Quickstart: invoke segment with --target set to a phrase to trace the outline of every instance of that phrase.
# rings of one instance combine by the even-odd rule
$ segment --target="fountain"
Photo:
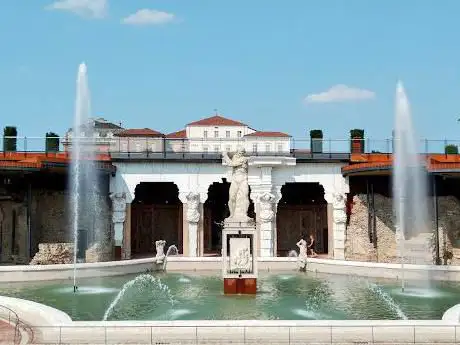
[[[254,219],[248,217],[249,199],[248,170],[248,159],[245,155],[244,149],[240,147],[231,159],[225,151],[223,154],[223,164],[232,167],[232,179],[229,192],[229,200],[228,204],[230,213],[229,217],[225,219],[222,234],[222,270],[224,282],[224,294],[249,294],[254,295],[257,291],[257,263],[255,246],[256,234],[256,228]]]
[[[94,129],[90,121],[90,98],[87,77],[87,70],[86,66],[83,62],[79,67],[76,85],[76,99],[74,123],[72,133],[72,139],[70,169],[69,180],[70,194],[71,229],[73,236],[73,262],[74,266],[73,273],[73,281],[74,291],[77,291],[77,261],[84,261],[84,252],[89,238],[96,242],[101,242],[101,234],[97,230],[101,228],[97,223],[100,219],[100,204],[98,200],[99,194],[99,183],[95,163],[96,154],[95,147]],[[80,234],[85,235],[80,238]]]
[[[141,290],[141,294],[146,292],[142,290],[152,289],[151,285],[154,286],[153,290],[160,291],[164,296],[159,297],[166,297],[170,305],[173,306],[174,304],[174,300],[168,286],[162,283],[160,279],[155,277],[148,274],[142,274],[124,284],[121,290],[113,300],[105,312],[103,317],[103,321],[106,321],[123,298],[127,292],[136,287]],[[153,293],[153,291],[149,291],[146,293]]]
[[[164,250],[164,248],[166,244],[166,240],[157,240],[159,241],[155,241],[156,253],[156,255],[154,259],[154,270],[158,271],[159,270],[166,271],[167,261],[168,257],[172,255],[178,255],[179,253],[178,249],[176,245],[170,245],[167,250],[165,255]]]
[[[401,82],[397,84],[396,99],[394,141],[393,184],[394,205],[396,216],[396,228],[399,239],[402,277],[402,290],[405,290],[404,265],[406,261],[416,264],[426,264],[430,263],[426,256],[432,252],[426,246],[426,238],[431,234],[428,216],[429,212],[428,207],[427,179],[426,172],[420,160],[415,133],[412,122],[409,103]],[[425,282],[429,283],[428,276]]]

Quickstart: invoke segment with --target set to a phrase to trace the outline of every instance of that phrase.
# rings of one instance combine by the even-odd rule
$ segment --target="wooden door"
[[[133,255],[152,255],[156,254],[155,241],[162,239],[166,241],[166,248],[173,244],[177,246],[180,252],[182,252],[182,205],[153,205],[133,204],[131,211],[131,251]]]

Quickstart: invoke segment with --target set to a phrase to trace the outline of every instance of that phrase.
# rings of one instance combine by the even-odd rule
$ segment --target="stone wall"
[[[377,248],[374,248],[374,244],[370,242],[368,232],[368,221],[367,198],[365,194],[353,195],[353,203],[349,217],[349,222],[346,233],[346,241],[345,256],[347,260],[384,262],[391,263],[400,262],[393,214],[392,199],[376,193],[374,199],[375,206],[377,235]],[[441,258],[445,250],[452,253],[452,258],[447,263],[460,264],[460,202],[455,196],[442,196],[438,198],[438,211],[440,250]],[[434,261],[435,247],[435,240],[430,242]],[[430,197],[429,206],[433,205],[433,199]],[[434,231],[430,238],[434,238]],[[413,240],[416,241],[422,240],[422,238]]]
[[[27,261],[23,258],[27,255],[28,248],[27,215],[26,207],[23,203],[10,200],[0,200],[0,262],[8,262],[23,263]],[[14,235],[13,234],[13,227],[15,228]]]
[[[31,245],[32,257],[36,254],[40,243],[64,243],[73,242],[73,235],[70,231],[68,197],[66,191],[61,191],[38,189],[32,190],[31,215]],[[8,262],[27,263],[30,259],[28,247],[27,206],[25,201],[21,202],[17,202],[10,200],[0,200],[0,245],[2,249],[0,256],[1,262]],[[111,213],[111,205],[108,197],[101,197],[101,203],[102,207],[97,218],[93,223],[97,226],[103,229],[105,241],[109,242],[112,238]],[[13,214],[14,209],[16,212],[16,233],[14,246],[12,242]]]

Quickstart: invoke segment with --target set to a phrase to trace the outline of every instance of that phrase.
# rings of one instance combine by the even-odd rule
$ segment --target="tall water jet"
[[[70,172],[69,176],[70,196],[71,229],[73,237],[74,247],[74,256],[73,261],[74,265],[73,276],[74,291],[77,291],[77,269],[76,265],[79,260],[83,258],[79,250],[85,248],[89,239],[98,242],[101,240],[98,230],[98,218],[100,218],[99,183],[95,160],[96,156],[96,149],[94,131],[94,126],[90,119],[90,97],[87,78],[87,66],[83,63],[79,66],[76,84],[76,99],[74,121],[72,131]],[[86,235],[79,239],[80,234]]]
[[[396,229],[399,239],[402,275],[402,289],[405,289],[404,268],[405,261],[416,264],[428,264],[427,256],[432,254],[418,238],[423,241],[427,238],[423,234],[431,235],[429,217],[427,185],[428,181],[426,170],[419,153],[415,132],[412,121],[409,103],[402,83],[398,81],[396,95],[394,139],[393,174],[393,200],[396,217]],[[427,276],[426,282],[430,282]]]

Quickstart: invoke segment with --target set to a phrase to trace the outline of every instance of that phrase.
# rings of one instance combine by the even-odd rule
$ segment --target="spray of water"
[[[421,264],[427,264],[425,260],[427,252],[426,248],[407,248],[407,240],[422,234],[430,233],[428,213],[429,215],[427,186],[428,182],[426,171],[420,158],[415,132],[412,121],[410,107],[405,91],[400,81],[397,86],[396,96],[395,117],[394,142],[393,181],[393,192],[394,208],[396,216],[396,227],[399,232],[400,244],[400,251],[402,270],[404,275],[404,260],[409,259],[412,263]],[[404,288],[404,277],[403,279],[403,290]],[[406,249],[410,249],[407,253]]]
[[[73,237],[74,246],[73,269],[73,277],[74,291],[77,291],[77,268],[79,240],[79,231],[85,231],[86,237],[95,241],[100,241],[101,234],[97,231],[101,229],[98,223],[101,219],[100,215],[99,186],[98,176],[95,163],[96,153],[96,149],[94,131],[94,127],[90,121],[90,96],[87,78],[87,66],[83,63],[79,66],[76,85],[76,98],[74,122],[72,132],[71,158],[69,179],[70,195],[70,205],[71,229]]]
[[[383,300],[388,307],[401,319],[403,320],[407,320],[408,318],[403,311],[390,295],[383,290],[377,285],[373,283],[368,283],[368,288],[376,295],[382,300]]]
[[[145,294],[147,289],[150,289],[146,293],[156,294],[156,297],[161,298],[166,298],[171,305],[172,306],[175,302],[168,286],[162,283],[160,279],[150,275],[146,274],[142,274],[124,284],[120,291],[111,303],[105,312],[103,317],[103,321],[106,321],[123,298],[127,292],[134,288],[138,288],[141,294]]]
[[[163,271],[165,271],[166,270],[168,257],[171,255],[178,255],[179,253],[178,249],[176,245],[170,245],[165,255],[165,258],[163,264]]]

